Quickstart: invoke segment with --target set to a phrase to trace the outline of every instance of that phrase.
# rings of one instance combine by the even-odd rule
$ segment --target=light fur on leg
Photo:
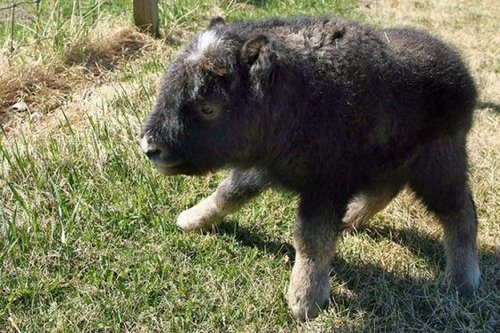
[[[317,317],[320,310],[326,307],[329,302],[331,288],[329,282],[329,261],[319,261],[315,259],[308,258],[298,253],[292,272],[287,297],[288,302],[292,313],[297,319],[303,321]]]
[[[266,180],[265,173],[258,169],[254,168],[241,171],[242,170],[233,169],[228,177],[221,182],[215,192],[195,206],[181,213],[178,218],[177,222],[177,226],[186,231],[204,231],[221,222],[224,217],[238,210],[246,203],[265,189],[270,186],[270,182]]]
[[[396,194],[388,191],[386,192],[371,193],[369,192],[362,192],[354,196],[349,202],[342,222],[349,228],[354,229],[361,229],[367,221],[374,215],[385,208]]]
[[[238,210],[245,202],[236,203],[227,201],[224,196],[220,194],[219,190],[214,193],[200,202],[196,205],[182,212],[177,219],[177,226],[183,230],[188,231],[206,231],[218,224],[222,221],[224,217]]]
[[[287,299],[293,315],[298,319],[303,321],[317,317],[321,309],[326,308],[329,303],[331,287],[329,281],[330,260],[333,259],[336,239],[339,233],[334,224],[327,223],[315,225],[313,220],[311,224],[303,223],[299,222],[295,229],[294,240],[294,246],[296,250],[296,257],[287,294]]]
[[[221,222],[223,215],[215,200],[216,193],[214,193],[196,205],[182,212],[177,219],[177,226],[186,231],[206,231],[213,225]]]
[[[221,182],[214,193],[191,208],[184,211],[180,214],[177,220],[177,226],[186,231],[206,231],[221,222],[223,218],[239,209],[254,196],[260,192],[249,187],[237,177],[231,175]]]
[[[446,275],[452,284],[456,287],[460,294],[469,295],[480,285],[480,273],[478,261],[477,246],[477,226],[476,215],[472,199],[467,201],[465,207],[456,213],[439,217],[443,224],[444,228],[445,247],[446,257]]]

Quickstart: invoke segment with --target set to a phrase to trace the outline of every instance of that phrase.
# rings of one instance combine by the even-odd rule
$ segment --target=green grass
[[[443,275],[444,256],[439,229],[432,218],[406,193],[375,219],[366,230],[344,235],[332,267],[331,281],[335,300],[332,307],[311,323],[299,324],[291,317],[284,297],[294,256],[291,237],[296,199],[288,193],[268,191],[226,221],[211,235],[184,234],[175,228],[176,215],[212,192],[225,175],[225,171],[204,177],[160,177],[139,150],[137,138],[143,119],[151,107],[158,81],[175,46],[151,51],[141,58],[123,64],[110,74],[106,86],[97,87],[91,100],[69,100],[49,122],[61,122],[48,133],[37,123],[27,124],[0,136],[0,331],[13,332],[137,331],[142,332],[215,332],[366,331],[491,332],[499,319],[498,258],[497,246],[500,235],[496,222],[500,216],[498,187],[499,153],[489,141],[500,128],[499,115],[481,110],[472,138],[474,186],[480,213],[482,287],[472,298],[460,299],[446,287]],[[219,11],[229,19],[263,17],[278,14],[339,12],[350,17],[362,17],[354,1],[258,1],[244,5],[237,1],[208,1],[180,0],[171,5],[162,1],[162,15],[165,34],[196,30]],[[132,23],[128,14],[112,6],[104,8],[125,25]],[[78,29],[92,30],[96,22],[82,20]],[[69,36],[70,29],[62,28],[61,36]],[[61,43],[57,52],[63,52],[65,43]]]
[[[63,47],[65,42],[76,33],[88,32],[105,15],[110,15],[124,22],[132,23],[132,1],[120,0],[62,0],[54,1],[42,0],[38,10],[35,4],[22,4],[15,11],[29,14],[30,19],[24,19],[16,15],[12,36],[11,16],[11,10],[0,12],[0,44],[10,48],[10,41],[13,36],[15,48],[22,47],[27,44],[36,42],[51,43],[58,47]],[[349,16],[354,15],[355,1],[337,0],[310,0],[306,1],[292,0],[269,1],[265,0],[249,1],[215,1],[178,0],[174,1],[159,1],[160,21],[166,33],[179,28],[191,28],[201,21],[205,21],[217,14],[223,13],[227,20],[257,18],[267,16],[271,13],[284,16],[302,14],[308,15],[315,14],[327,15],[333,13],[338,15]],[[0,8],[11,5],[16,0],[0,0]]]

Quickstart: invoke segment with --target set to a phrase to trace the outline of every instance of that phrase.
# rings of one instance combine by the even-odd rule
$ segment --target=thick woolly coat
[[[222,167],[259,168],[272,183],[302,194],[324,195],[343,206],[354,194],[375,183],[404,177],[411,163],[428,144],[449,139],[463,143],[471,124],[476,95],[474,82],[457,52],[438,39],[424,32],[409,28],[379,29],[338,18],[296,18],[238,22],[227,26],[215,20],[207,30],[194,37],[172,61],[164,77],[154,109],[149,116],[142,133],[183,161],[172,173],[199,174]],[[197,105],[210,102],[219,106],[221,111],[215,120],[206,121],[197,116]]]

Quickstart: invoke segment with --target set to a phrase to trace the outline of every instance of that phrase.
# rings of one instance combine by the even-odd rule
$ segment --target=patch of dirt
[[[3,126],[7,125],[10,118],[15,117],[17,112],[42,113],[49,113],[62,105],[71,94],[74,87],[84,81],[82,77],[60,64],[52,63],[48,66],[43,62],[40,62],[14,68],[8,65],[0,69],[0,76],[2,83],[0,86],[0,121]],[[16,103],[26,105],[18,110],[15,109]]]
[[[113,70],[119,62],[123,60],[130,60],[141,54],[141,52],[153,48],[153,40],[148,36],[138,32],[130,28],[123,28],[103,38],[89,37],[82,39],[69,45],[66,50],[64,57],[65,63],[69,65],[82,65],[97,74],[102,70]]]
[[[27,119],[26,113],[36,118],[51,113],[70,101],[75,91],[91,84],[98,87],[104,80],[100,78],[107,72],[111,71],[122,61],[131,60],[142,55],[144,51],[153,47],[155,41],[150,37],[129,28],[120,28],[102,39],[96,36],[77,39],[66,47],[62,55],[56,53],[50,58],[46,58],[42,60],[30,61],[20,64],[10,64],[6,62],[0,64],[0,125],[6,133],[13,127]]]

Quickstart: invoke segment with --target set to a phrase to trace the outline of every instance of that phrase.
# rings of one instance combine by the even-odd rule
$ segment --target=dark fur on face
[[[164,174],[200,174],[226,166],[234,168],[214,194],[180,215],[177,224],[184,230],[206,230],[269,186],[277,186],[291,190],[300,196],[294,242],[297,254],[287,297],[293,313],[301,320],[314,317],[329,298],[328,272],[338,234],[347,227],[360,225],[385,206],[405,185],[409,185],[441,222],[444,228],[447,270],[450,280],[460,291],[469,292],[478,286],[480,277],[476,251],[477,218],[467,178],[466,136],[472,124],[472,116],[477,94],[472,78],[456,51],[429,34],[410,28],[377,29],[342,19],[318,18],[277,19],[239,22],[228,25],[218,17],[210,23],[209,28],[192,39],[174,59],[167,70],[154,107],[144,126],[141,147]]]

